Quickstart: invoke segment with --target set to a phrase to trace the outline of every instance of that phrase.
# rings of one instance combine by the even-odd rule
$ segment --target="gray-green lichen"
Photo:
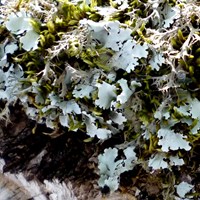
[[[1,14],[0,75],[1,79],[0,86],[1,99],[9,102],[17,99],[21,101],[28,116],[40,123],[44,123],[49,127],[56,130],[58,126],[74,131],[81,130],[91,137],[96,137],[101,140],[105,140],[117,134],[122,134],[126,142],[122,147],[124,151],[130,146],[134,147],[132,153],[138,153],[134,158],[127,155],[125,161],[120,159],[120,165],[124,162],[130,157],[133,167],[141,163],[145,171],[154,173],[158,171],[162,174],[164,170],[168,170],[168,175],[175,181],[163,184],[163,194],[174,195],[175,188],[168,191],[164,185],[172,185],[181,183],[181,179],[175,176],[173,169],[182,170],[189,164],[190,158],[195,155],[196,144],[199,140],[200,120],[199,110],[200,106],[199,86],[200,62],[199,58],[200,42],[199,6],[197,1],[184,0],[174,1],[163,0],[159,1],[142,0],[126,1],[69,1],[65,0],[51,1],[24,0],[15,2],[9,1],[0,8]],[[120,173],[130,169],[130,167],[121,171],[116,167],[108,177],[109,173],[100,161],[101,186],[105,184],[117,190]],[[104,162],[111,166],[116,166],[115,158],[110,162],[106,157]],[[196,186],[193,190],[194,195],[198,196],[199,192]],[[104,154],[105,158],[108,152],[113,150],[105,150]],[[15,21],[24,23],[14,25]],[[191,179],[195,180],[195,176],[189,175]],[[16,84],[18,92],[14,90]]]

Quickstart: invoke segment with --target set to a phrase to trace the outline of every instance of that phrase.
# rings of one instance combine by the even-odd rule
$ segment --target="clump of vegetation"
[[[119,135],[124,138],[124,142],[107,148],[98,156],[99,164],[99,186],[114,191],[118,189],[125,173],[131,173],[136,169],[138,180],[132,175],[132,183],[143,196],[156,197],[160,199],[192,199],[199,198],[198,171],[198,161],[200,121],[199,71],[200,63],[199,57],[200,47],[200,9],[197,1],[183,0],[174,1],[168,0],[157,1],[143,0],[126,1],[116,0],[104,1],[96,0],[86,1],[50,0],[46,1],[30,0],[23,0],[19,1],[6,1],[0,8],[1,13],[0,76],[0,99],[8,104],[19,100],[23,106],[26,114],[40,124],[45,124],[54,131],[61,127],[74,132],[80,130],[85,133],[89,138],[82,142],[89,142],[96,138],[102,142]],[[144,182],[152,186],[145,189]],[[149,189],[154,186],[154,190]]]

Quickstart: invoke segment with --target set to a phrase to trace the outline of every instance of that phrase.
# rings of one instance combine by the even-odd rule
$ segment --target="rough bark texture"
[[[54,180],[66,183],[66,185],[60,185],[58,188],[63,187],[63,191],[67,191],[64,199],[80,200],[121,199],[128,200],[136,199],[132,195],[126,192],[124,194],[117,192],[110,195],[103,196],[97,184],[98,176],[96,172],[97,166],[97,155],[107,144],[105,143],[102,145],[95,140],[89,143],[82,142],[87,137],[83,132],[67,132],[61,128],[56,131],[50,130],[43,125],[35,124],[35,122],[27,118],[23,111],[21,106],[17,105],[15,107],[11,106],[10,109],[9,121],[1,121],[0,128],[0,156],[3,160],[4,164],[1,164],[0,181],[0,199],[5,200],[10,199],[14,200],[19,199],[56,199],[59,192],[57,191],[52,191],[52,188],[57,188],[58,182]],[[48,188],[48,184],[52,184],[50,188]],[[60,200],[64,200],[61,196]],[[31,187],[32,184],[36,187]]]

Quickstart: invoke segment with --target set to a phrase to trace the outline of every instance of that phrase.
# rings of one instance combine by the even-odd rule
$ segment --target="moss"
[[[66,116],[66,130],[73,131],[81,130],[87,134],[87,120],[90,119],[97,129],[112,130],[115,136],[115,131],[125,140],[122,146],[129,142],[135,145],[138,158],[136,166],[141,165],[140,167],[144,172],[144,177],[140,172],[137,176],[143,176],[141,185],[138,178],[135,183],[147,197],[161,199],[165,194],[170,200],[175,193],[174,185],[180,183],[181,178],[174,173],[180,171],[190,174],[189,169],[192,168],[192,178],[196,184],[198,174],[196,160],[198,156],[199,126],[196,134],[192,134],[191,130],[198,124],[200,118],[192,116],[191,105],[187,108],[183,107],[191,104],[194,99],[200,100],[199,91],[200,62],[199,23],[198,14],[191,12],[186,12],[188,8],[199,10],[196,2],[187,4],[183,2],[180,6],[176,1],[165,1],[159,4],[158,8],[147,0],[128,1],[129,7],[123,9],[114,1],[93,1],[88,5],[85,1],[73,4],[69,1],[57,1],[58,5],[48,0],[49,10],[53,13],[49,19],[47,15],[32,10],[30,2],[20,1],[15,10],[25,9],[32,14],[31,23],[35,32],[39,33],[40,37],[37,49],[27,52],[20,47],[10,55],[6,55],[7,63],[22,67],[25,76],[20,80],[22,91],[22,96],[28,99],[24,108],[28,110],[29,106],[37,110],[37,123],[48,123],[48,119],[55,127],[61,126],[59,116]],[[115,51],[110,48],[105,48],[104,43],[93,41],[90,26],[80,22],[90,19],[95,22],[106,21],[119,21],[122,30],[128,27],[131,33],[121,45],[117,38],[117,32],[114,39],[120,50]],[[180,149],[163,152],[159,142],[158,131],[164,127],[181,135],[192,147],[191,151]],[[116,87],[116,91],[112,91],[116,96],[110,103],[109,108],[104,109],[96,103],[100,98],[99,89],[96,85],[104,82]],[[165,155],[169,169],[152,170],[148,166],[149,158],[161,152]],[[0,40],[2,46],[7,38],[9,42],[18,41],[20,36],[12,34],[2,25],[0,29],[1,36]],[[131,95],[125,103],[121,103],[117,98],[120,94],[126,96],[118,81],[125,78]],[[126,66],[118,66],[118,59],[113,67],[108,63],[115,56],[122,57],[125,61],[120,65],[127,65],[133,67],[129,72]],[[127,121],[120,125],[111,118],[111,111],[122,115]],[[170,155],[184,159],[185,165],[180,167],[170,163]],[[164,11],[171,8],[179,8],[183,14],[177,18],[171,13],[171,19]],[[111,15],[100,15],[99,7],[109,6],[116,9]],[[69,111],[60,105],[71,100],[78,106]],[[131,40],[134,44],[129,46],[134,53],[122,49],[127,40]],[[86,96],[74,97],[74,90],[79,85],[78,92],[87,92]],[[81,91],[83,86],[92,86],[91,92]],[[105,25],[108,36],[112,27]],[[148,45],[148,51],[144,51],[143,44]],[[134,68],[132,61],[132,57],[136,59]],[[197,191],[194,195],[198,196],[199,188],[195,186]],[[5,66],[1,66],[0,70],[6,70]],[[149,187],[145,188],[145,179]],[[46,9],[45,5],[41,5],[42,9]],[[81,114],[75,109],[80,108]],[[149,172],[159,172],[155,175]],[[134,82],[139,84],[135,87]],[[164,27],[168,22],[169,26]],[[134,49],[138,48],[139,53]],[[154,24],[154,20],[159,22]],[[163,20],[162,24],[159,20]]]

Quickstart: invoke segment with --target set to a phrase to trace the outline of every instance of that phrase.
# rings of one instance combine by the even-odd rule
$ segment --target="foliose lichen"
[[[199,187],[196,183],[198,163],[197,158],[200,124],[199,108],[200,104],[199,88],[200,60],[199,54],[200,50],[200,9],[197,1],[183,0],[173,1],[167,0],[157,1],[144,0],[124,1],[113,0],[107,1],[94,0],[88,1],[49,0],[47,1],[29,0],[19,1],[5,1],[0,10],[1,33],[0,56],[0,99],[10,103],[19,99],[29,117],[54,129],[60,126],[73,131],[82,130],[90,137],[96,137],[103,141],[117,134],[122,134],[125,141],[122,145],[107,149],[99,157],[100,186],[107,185],[113,190],[118,189],[121,174],[132,169],[140,164],[150,177],[146,176],[147,181],[151,178],[152,174],[157,173],[159,181],[162,181],[162,194],[167,199],[175,199],[186,198],[186,192],[181,193],[180,187],[187,187],[186,191],[191,193],[187,198],[199,198]],[[177,171],[183,171],[189,177],[186,185],[184,185],[181,178],[176,175]],[[122,148],[124,157],[120,159],[118,153]],[[192,173],[188,172],[189,166],[192,166]],[[167,179],[163,178],[164,174],[167,174]]]

